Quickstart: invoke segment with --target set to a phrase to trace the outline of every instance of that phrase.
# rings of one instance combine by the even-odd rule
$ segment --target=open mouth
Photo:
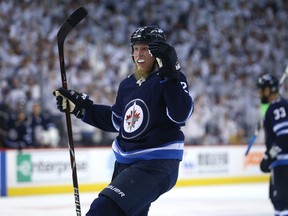
[[[138,58],[137,63],[144,63],[146,61],[143,59],[139,59]]]

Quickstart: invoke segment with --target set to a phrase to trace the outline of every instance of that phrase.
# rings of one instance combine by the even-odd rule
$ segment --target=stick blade
[[[73,27],[75,27],[88,13],[87,9],[85,7],[81,7],[79,8],[75,11],[73,13],[70,17],[67,18],[66,22],[70,24]]]
[[[84,7],[80,7],[75,11],[68,17],[63,25],[62,25],[57,34],[57,38],[58,44],[63,44],[64,42],[64,41],[71,30],[85,17],[88,13],[87,9]]]

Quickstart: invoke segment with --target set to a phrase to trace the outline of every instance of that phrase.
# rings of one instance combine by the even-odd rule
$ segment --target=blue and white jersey
[[[95,104],[87,109],[82,120],[87,123],[106,131],[119,132],[119,134],[112,144],[112,148],[119,163],[132,163],[139,160],[166,159],[178,159],[182,161],[184,145],[184,136],[180,127],[185,125],[185,121],[191,116],[194,108],[193,100],[189,94],[187,82],[185,76],[181,73],[180,78],[165,80],[155,71],[148,76],[146,80],[136,80],[132,74],[121,82],[118,91],[115,104],[111,107],[102,105]]]
[[[266,143],[267,150],[271,149],[272,146],[278,146],[281,150],[277,157],[277,160],[271,166],[275,166],[283,163],[288,165],[288,102],[287,100],[283,98],[279,98],[272,103],[270,104],[269,108],[268,108],[264,119],[264,123]]]

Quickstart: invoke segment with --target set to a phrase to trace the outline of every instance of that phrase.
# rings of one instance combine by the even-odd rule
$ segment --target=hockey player
[[[262,161],[259,168],[264,172],[271,172],[270,183],[269,196],[274,207],[275,211],[275,216],[288,216],[288,189],[287,185],[288,179],[288,101],[279,95],[279,86],[278,81],[273,75],[265,74],[258,77],[257,84],[260,99],[262,104],[269,104],[269,106],[264,117],[263,125],[265,130],[265,138],[266,150]]]
[[[150,206],[159,196],[173,188],[177,180],[179,165],[183,155],[184,137],[181,128],[193,112],[193,101],[189,93],[186,79],[180,68],[175,50],[172,46],[166,43],[166,37],[163,31],[155,26],[145,26],[139,28],[132,34],[130,39],[132,51],[132,58],[135,64],[135,71],[120,83],[114,106],[99,105],[92,102],[86,94],[80,94],[75,91],[60,88],[54,92],[59,110],[65,111],[69,102],[71,112],[83,121],[102,130],[119,133],[112,145],[116,160],[111,183],[106,187],[92,203],[86,216],[147,216]]]

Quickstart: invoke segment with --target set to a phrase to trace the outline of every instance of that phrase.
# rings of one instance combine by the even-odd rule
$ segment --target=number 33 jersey
[[[267,149],[269,149],[274,145],[279,146],[282,150],[279,155],[286,155],[288,161],[288,102],[287,100],[283,98],[279,98],[270,104],[269,108],[267,110],[264,120],[264,125],[266,136],[266,143]]]

